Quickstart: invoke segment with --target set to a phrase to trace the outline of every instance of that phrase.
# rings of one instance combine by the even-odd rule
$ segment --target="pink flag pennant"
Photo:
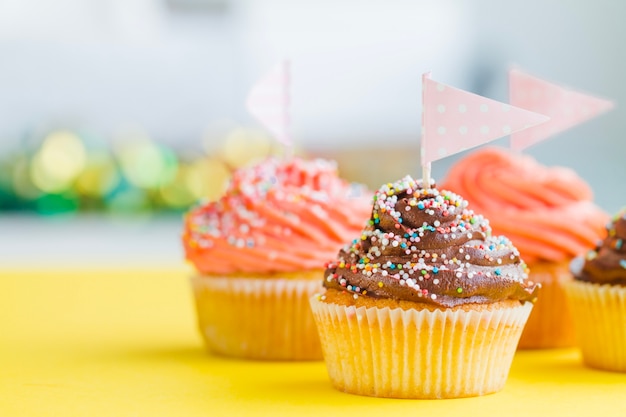
[[[286,146],[292,146],[292,142],[290,134],[290,121],[289,117],[290,95],[290,84],[289,63],[286,61],[276,67],[268,74],[253,86],[247,98],[246,105],[248,110],[274,137],[278,141]]]
[[[512,135],[511,140],[511,148],[521,150],[539,142],[551,136],[590,119],[613,108],[614,102],[585,94],[554,84],[528,74],[518,69],[511,69],[509,75],[510,103],[515,106],[550,116],[550,121],[546,123]]]
[[[431,162],[525,129],[547,121],[549,117],[493,100],[431,80],[429,74],[423,74],[423,108],[421,154],[423,168]]]

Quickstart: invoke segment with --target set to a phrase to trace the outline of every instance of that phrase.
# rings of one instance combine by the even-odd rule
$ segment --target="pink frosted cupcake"
[[[507,235],[516,246],[530,269],[529,279],[542,285],[541,294],[534,308],[520,340],[519,348],[548,348],[573,346],[575,341],[572,319],[563,285],[571,280],[568,263],[577,255],[593,247],[601,239],[608,215],[592,203],[592,193],[588,185],[570,169],[557,167],[549,168],[541,165],[529,156],[522,156],[499,148],[484,148],[471,154],[454,165],[442,187],[464,195],[474,208],[489,218],[494,233]]]
[[[199,205],[186,215],[183,242],[187,258],[199,272],[192,280],[200,331],[209,349],[223,355],[258,359],[309,360],[322,358],[318,337],[308,303],[310,296],[320,290],[320,280],[326,260],[334,255],[344,242],[358,235],[369,215],[371,194],[362,188],[353,186],[338,178],[335,163],[323,160],[288,160],[268,159],[258,165],[235,172],[225,195],[218,201]]]

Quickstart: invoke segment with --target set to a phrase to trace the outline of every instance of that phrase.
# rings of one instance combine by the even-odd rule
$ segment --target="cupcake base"
[[[311,305],[318,328],[330,379],[336,389],[354,394],[379,397],[432,399],[477,396],[492,393],[501,389],[505,383],[521,332],[532,308],[532,303],[504,302],[445,310],[413,309],[345,305],[324,301],[318,296],[311,298]]]
[[[299,275],[305,278],[294,278],[292,274],[282,279],[280,273],[268,278],[254,278],[246,276],[196,276],[191,279],[195,300],[199,329],[208,348],[218,354],[242,358],[269,360],[322,360],[322,354],[318,336],[308,302],[312,294],[320,291],[322,271],[314,271]]]
[[[602,285],[573,280],[567,287],[568,294],[574,316],[578,342],[582,351],[583,361],[587,366],[600,369],[613,371],[626,372],[626,288],[615,285]]]
[[[541,262],[529,264],[530,272],[529,280],[540,283],[542,288],[521,336],[518,349],[539,349],[573,347],[576,342],[572,314],[569,307],[565,290],[565,286],[573,279],[569,270],[569,261],[555,263]]]

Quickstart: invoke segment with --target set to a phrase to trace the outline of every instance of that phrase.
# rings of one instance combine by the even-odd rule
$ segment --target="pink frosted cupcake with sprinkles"
[[[183,242],[187,258],[198,272],[192,279],[199,329],[209,349],[217,354],[254,359],[279,360],[315,360],[323,358],[308,299],[322,288],[320,283],[325,263],[344,243],[358,236],[369,216],[371,205],[371,193],[362,187],[349,184],[337,176],[336,163],[324,160],[304,160],[295,158],[286,161],[272,158],[252,167],[236,171],[223,197],[217,201],[199,205],[186,214]]]

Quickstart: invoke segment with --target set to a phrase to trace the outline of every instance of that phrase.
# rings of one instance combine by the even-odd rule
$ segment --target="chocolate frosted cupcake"
[[[571,267],[575,280],[568,285],[568,294],[575,320],[578,339],[582,351],[584,363],[592,367],[617,371],[626,371],[626,209],[622,209],[607,227],[607,236],[595,250],[588,252],[585,258],[578,258],[573,261]]]
[[[329,374],[333,384],[339,390],[362,395],[404,398],[447,398],[473,396],[495,392],[503,387],[522,330],[536,297],[537,287],[527,281],[527,272],[517,250],[506,238],[492,236],[488,221],[467,208],[467,202],[451,192],[422,188],[421,183],[408,177],[395,183],[385,185],[376,193],[371,218],[361,236],[339,252],[338,260],[329,264],[324,279],[325,293],[311,300]]]

